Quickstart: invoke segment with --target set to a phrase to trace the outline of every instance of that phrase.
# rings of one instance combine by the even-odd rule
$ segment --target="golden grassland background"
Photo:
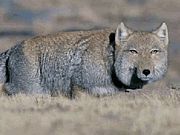
[[[160,90],[156,91],[143,90],[145,91],[138,91],[131,93],[121,93],[117,95],[108,97],[97,98],[86,95],[81,95],[81,97],[74,100],[70,100],[66,98],[62,97],[52,97],[44,95],[29,96],[23,95],[18,95],[11,97],[0,97],[0,134],[3,135],[25,135],[23,134],[30,135],[132,135],[179,135],[180,131],[180,91],[174,90],[167,90],[169,91]]]
[[[169,54],[170,52],[169,70],[166,78],[161,81],[146,87],[142,90],[132,91],[125,93],[123,92],[117,95],[99,98],[94,97],[81,93],[74,100],[70,100],[64,97],[51,97],[47,95],[18,95],[10,97],[4,96],[0,96],[0,135],[41,135],[39,134],[48,135],[60,134],[67,135],[82,135],[86,134],[97,135],[147,135],[180,135],[180,59],[179,61],[180,54],[180,0],[0,0],[0,52],[5,50],[26,39],[39,35],[61,31],[65,31],[95,29],[110,27],[115,28],[122,20],[129,26],[137,30],[150,30],[154,29],[164,21],[168,24],[170,40]]]

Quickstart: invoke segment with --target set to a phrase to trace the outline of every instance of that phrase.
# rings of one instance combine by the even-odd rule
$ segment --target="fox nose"
[[[147,76],[150,74],[150,70],[148,69],[144,69],[142,73]]]

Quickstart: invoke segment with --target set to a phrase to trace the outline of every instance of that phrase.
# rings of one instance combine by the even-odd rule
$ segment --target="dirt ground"
[[[170,40],[169,51],[169,68],[166,78],[160,81],[147,86],[141,90],[131,91],[126,93],[122,92],[117,95],[106,97],[96,98],[80,92],[75,100],[70,100],[64,97],[51,97],[47,95],[18,95],[10,97],[4,96],[0,96],[0,135],[42,135],[60,135],[58,134],[67,135],[115,135],[179,135],[180,131],[180,48],[180,1],[176,0],[110,0],[112,1],[104,0],[99,1],[91,0],[6,0],[0,0],[0,53],[22,41],[31,37],[59,31],[68,31],[94,29],[109,27],[115,28],[122,20],[129,26],[137,30],[150,30],[154,29],[164,21],[168,24]]]

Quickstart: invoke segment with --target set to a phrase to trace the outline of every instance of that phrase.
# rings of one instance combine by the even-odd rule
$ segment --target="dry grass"
[[[75,100],[70,100],[66,98],[62,97],[52,97],[45,95],[28,96],[24,95],[18,95],[11,97],[6,97],[4,96],[0,97],[0,135],[24,135],[22,134],[30,135],[50,135],[57,135],[61,134],[66,135],[86,135],[84,134],[93,135],[120,135],[131,135],[175,135],[180,133],[180,91],[176,90],[144,90],[142,91],[136,91],[127,93],[123,93],[123,92],[118,95],[109,97],[99,98],[92,97],[88,95],[83,94]]]

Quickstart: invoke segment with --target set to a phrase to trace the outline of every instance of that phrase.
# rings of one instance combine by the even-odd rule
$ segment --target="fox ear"
[[[162,23],[159,28],[158,28],[154,31],[152,32],[154,33],[163,41],[165,45],[168,45],[169,41],[168,33],[168,29],[166,23]]]
[[[123,42],[125,42],[127,38],[129,35],[130,34],[132,33],[132,29],[131,31],[128,27],[125,26],[123,22],[121,22],[118,26],[116,30],[115,39],[115,43],[119,45]]]

